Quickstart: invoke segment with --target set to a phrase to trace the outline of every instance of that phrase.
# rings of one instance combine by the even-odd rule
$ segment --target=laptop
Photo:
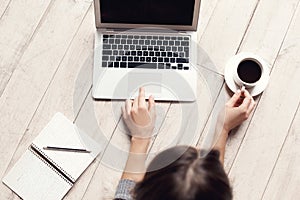
[[[196,37],[196,31],[198,22],[200,6],[200,0],[101,0],[94,0],[96,32],[95,37],[93,80],[92,96],[96,99],[122,99],[135,98],[138,94],[138,88],[144,86],[146,93],[146,99],[150,94],[154,96],[155,100],[166,101],[195,101],[196,97],[197,81],[197,71],[195,67],[197,52]]]

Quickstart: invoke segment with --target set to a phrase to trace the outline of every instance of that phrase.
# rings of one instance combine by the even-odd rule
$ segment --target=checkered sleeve
[[[118,200],[131,200],[133,199],[130,193],[133,188],[134,188],[136,183],[134,181],[127,179],[121,179],[118,184],[114,199],[116,200],[120,199]]]

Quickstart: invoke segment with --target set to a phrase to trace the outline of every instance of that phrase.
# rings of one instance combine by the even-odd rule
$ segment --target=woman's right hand
[[[256,103],[248,91],[243,88],[241,89],[243,90],[238,90],[225,105],[225,109],[223,125],[223,129],[228,132],[239,125],[246,120],[247,120],[254,108]]]

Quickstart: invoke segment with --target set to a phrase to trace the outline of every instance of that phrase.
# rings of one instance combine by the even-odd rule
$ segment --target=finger
[[[243,93],[244,93],[244,96],[249,98],[253,100],[253,98],[248,91],[248,90],[245,89]]]
[[[138,97],[136,97],[133,102],[132,106],[132,110],[136,112],[138,111]]]
[[[251,103],[252,99],[252,98],[248,96],[250,95],[245,95],[245,97],[240,107],[243,109],[249,110],[248,109]]]
[[[129,99],[127,99],[125,103],[125,113],[129,116],[130,116],[132,107],[132,101]]]
[[[152,95],[149,97],[148,106],[148,110],[150,111],[154,109],[155,107],[155,103],[154,98]]]
[[[139,107],[146,107],[145,95],[145,91],[143,87],[140,87],[139,89],[138,104]]]
[[[234,107],[236,103],[239,99],[241,95],[241,90],[237,90],[236,92],[230,99],[227,103],[228,105],[233,107],[233,105]]]
[[[248,111],[247,111],[249,115],[251,114],[254,109],[256,104],[254,100],[252,98],[251,102],[250,107],[249,105]]]
[[[127,119],[126,111],[125,106],[123,106],[121,107],[122,113],[122,115],[123,119]]]

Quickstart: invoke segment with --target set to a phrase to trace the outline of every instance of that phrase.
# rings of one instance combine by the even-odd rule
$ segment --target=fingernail
[[[242,86],[241,91],[245,91],[245,86]]]
[[[236,92],[236,93],[240,93],[241,91],[239,88]]]

